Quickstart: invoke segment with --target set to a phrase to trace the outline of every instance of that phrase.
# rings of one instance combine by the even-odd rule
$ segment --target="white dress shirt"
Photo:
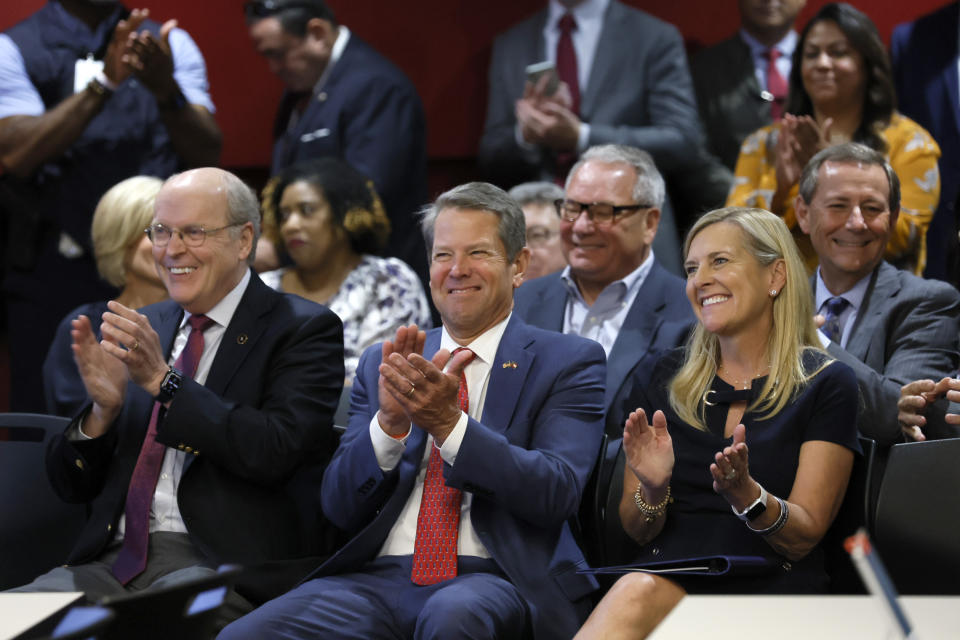
[[[605,287],[591,306],[586,303],[573,277],[569,266],[565,267],[561,275],[562,280],[568,288],[569,294],[564,315],[563,333],[580,335],[600,343],[608,357],[628,313],[653,264],[654,256],[651,248],[648,258],[635,270],[622,279],[614,282]]]
[[[769,62],[766,53],[770,47],[760,42],[745,30],[740,29],[740,36],[750,49],[751,57],[753,61],[755,73],[758,83],[762,90],[768,90],[767,81],[767,70]],[[798,34],[792,30],[772,47],[778,50],[780,54],[775,64],[778,70],[784,79],[789,85],[789,77],[792,65],[792,57],[798,41]]]
[[[469,416],[479,421],[482,415],[493,362],[510,316],[482,334],[467,346],[476,355],[464,370],[469,396]],[[417,523],[423,491],[423,486],[430,454],[434,444],[433,438],[428,435],[415,484],[397,520],[391,529],[377,557],[413,555]],[[398,464],[404,452],[409,435],[401,439],[392,438],[382,430],[376,414],[370,422],[370,434],[378,464],[384,472],[389,472]],[[490,554],[476,534],[472,524],[470,512],[473,495],[469,492],[463,492],[458,530],[458,556],[470,556],[489,558]],[[467,414],[461,413],[460,419],[439,450],[442,458],[447,464],[454,465],[469,423]],[[452,351],[460,346],[449,335],[444,326],[441,330],[440,348]]]
[[[183,451],[170,447],[166,448],[151,507],[149,531],[188,532],[177,505],[177,493],[187,454]],[[250,272],[246,271],[240,282],[205,315],[215,322],[204,333],[204,348],[193,379],[202,386],[205,382],[225,332],[250,281]],[[170,367],[174,364],[185,347],[191,330],[187,322],[191,314],[185,311],[168,360]],[[125,514],[119,521],[116,541],[123,539],[125,528]],[[81,437],[87,438],[81,431]]]

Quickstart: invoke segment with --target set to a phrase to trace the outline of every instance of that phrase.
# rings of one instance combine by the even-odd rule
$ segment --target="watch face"
[[[746,519],[751,521],[755,519],[761,515],[766,511],[766,506],[763,502],[758,502],[751,507],[745,515]]]

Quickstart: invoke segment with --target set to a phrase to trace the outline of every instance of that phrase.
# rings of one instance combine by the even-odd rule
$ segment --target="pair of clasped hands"
[[[527,82],[521,99],[515,102],[515,114],[523,139],[529,144],[546,147],[558,151],[575,151],[579,140],[580,119],[572,110],[572,101],[569,89],[566,83],[560,82],[555,92],[547,95],[547,88],[551,81],[550,75],[543,75],[535,84]]]
[[[901,394],[898,403],[898,420],[902,431],[908,439],[916,441],[925,441],[926,437],[922,430],[927,421],[922,413],[926,408],[940,398],[945,396],[950,402],[960,402],[960,379],[956,378],[946,377],[937,382],[928,379],[911,382],[901,388]],[[947,413],[944,418],[946,423],[952,425],[960,425],[960,415]]]
[[[394,340],[383,341],[382,359],[379,369],[378,397],[379,405],[378,421],[384,432],[394,437],[400,437],[408,433],[412,422],[432,436],[439,447],[456,425],[461,415],[458,399],[461,372],[474,357],[472,352],[464,350],[451,355],[450,351],[441,348],[429,361],[422,356],[427,335],[414,324],[397,329]]]
[[[803,169],[815,154],[830,145],[833,120],[826,118],[822,126],[810,115],[799,116],[787,113],[780,119],[775,149],[775,166],[778,191],[788,192],[792,186],[799,182]]]
[[[104,56],[104,75],[112,82],[119,85],[132,74],[160,101],[168,99],[178,89],[173,74],[173,61],[169,40],[170,33],[177,25],[177,20],[168,20],[161,27],[158,38],[148,31],[137,31],[149,16],[149,9],[134,9],[127,18],[119,21],[114,31],[113,37]]]
[[[642,409],[637,409],[630,414],[625,424],[623,441],[626,463],[642,484],[644,494],[649,502],[658,503],[664,498],[672,476],[674,461],[674,452],[664,413],[660,410],[655,411],[651,425]],[[748,448],[745,442],[745,426],[741,423],[734,428],[732,444],[716,454],[709,468],[713,479],[713,490],[740,511],[754,500],[758,492],[756,482],[749,476]]]

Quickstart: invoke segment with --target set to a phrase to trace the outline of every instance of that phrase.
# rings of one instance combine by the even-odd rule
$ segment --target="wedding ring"
[[[138,350],[140,345],[139,340],[136,340],[132,347],[128,350],[133,351],[134,351]]]
[[[415,389],[415,384],[411,383],[411,389],[404,395],[407,397],[412,397],[414,393]]]
[[[730,480],[734,479],[737,475],[736,469],[731,469],[726,475],[725,473],[724,479],[729,480]]]

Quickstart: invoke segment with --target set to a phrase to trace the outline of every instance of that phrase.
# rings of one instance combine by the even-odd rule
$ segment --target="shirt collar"
[[[350,30],[344,25],[338,26],[338,36],[332,48],[330,58],[323,72],[314,87],[314,93],[318,93],[322,89],[343,52],[349,41],[351,36]]]
[[[251,272],[247,268],[240,282],[228,293],[208,312],[204,315],[213,320],[220,326],[224,327],[228,326],[238,307],[244,293],[251,279]],[[181,330],[189,318],[193,315],[186,310],[180,326]]]
[[[618,286],[622,287],[622,296],[626,297],[634,293],[636,288],[640,286],[645,279],[651,268],[654,260],[654,252],[651,246],[648,256],[641,265],[623,278],[610,283],[602,291],[606,291],[609,287]],[[561,278],[571,295],[580,301],[586,304],[573,275],[570,267],[568,264],[561,273]]]
[[[873,271],[872,271],[859,281],[849,290],[839,295],[845,299],[853,310],[859,310],[863,302]],[[829,290],[823,281],[819,266],[817,270],[816,299],[816,309],[820,310],[828,298],[835,297]]]
[[[780,51],[782,57],[791,57],[798,42],[798,35],[794,30],[790,30],[780,41],[772,47]],[[740,36],[750,49],[751,54],[754,58],[763,56],[769,47],[763,44],[742,27],[739,32]]]
[[[578,25],[585,20],[597,20],[602,19],[611,0],[585,0],[570,10],[557,0],[550,0],[548,7],[547,25],[556,30],[558,20],[566,13],[571,13]]]
[[[452,351],[462,346],[466,346],[475,354],[475,358],[489,365],[493,363],[501,340],[511,316],[512,311],[506,318],[481,334],[467,345],[462,345],[458,343],[449,335],[444,325],[441,330],[440,348]]]

